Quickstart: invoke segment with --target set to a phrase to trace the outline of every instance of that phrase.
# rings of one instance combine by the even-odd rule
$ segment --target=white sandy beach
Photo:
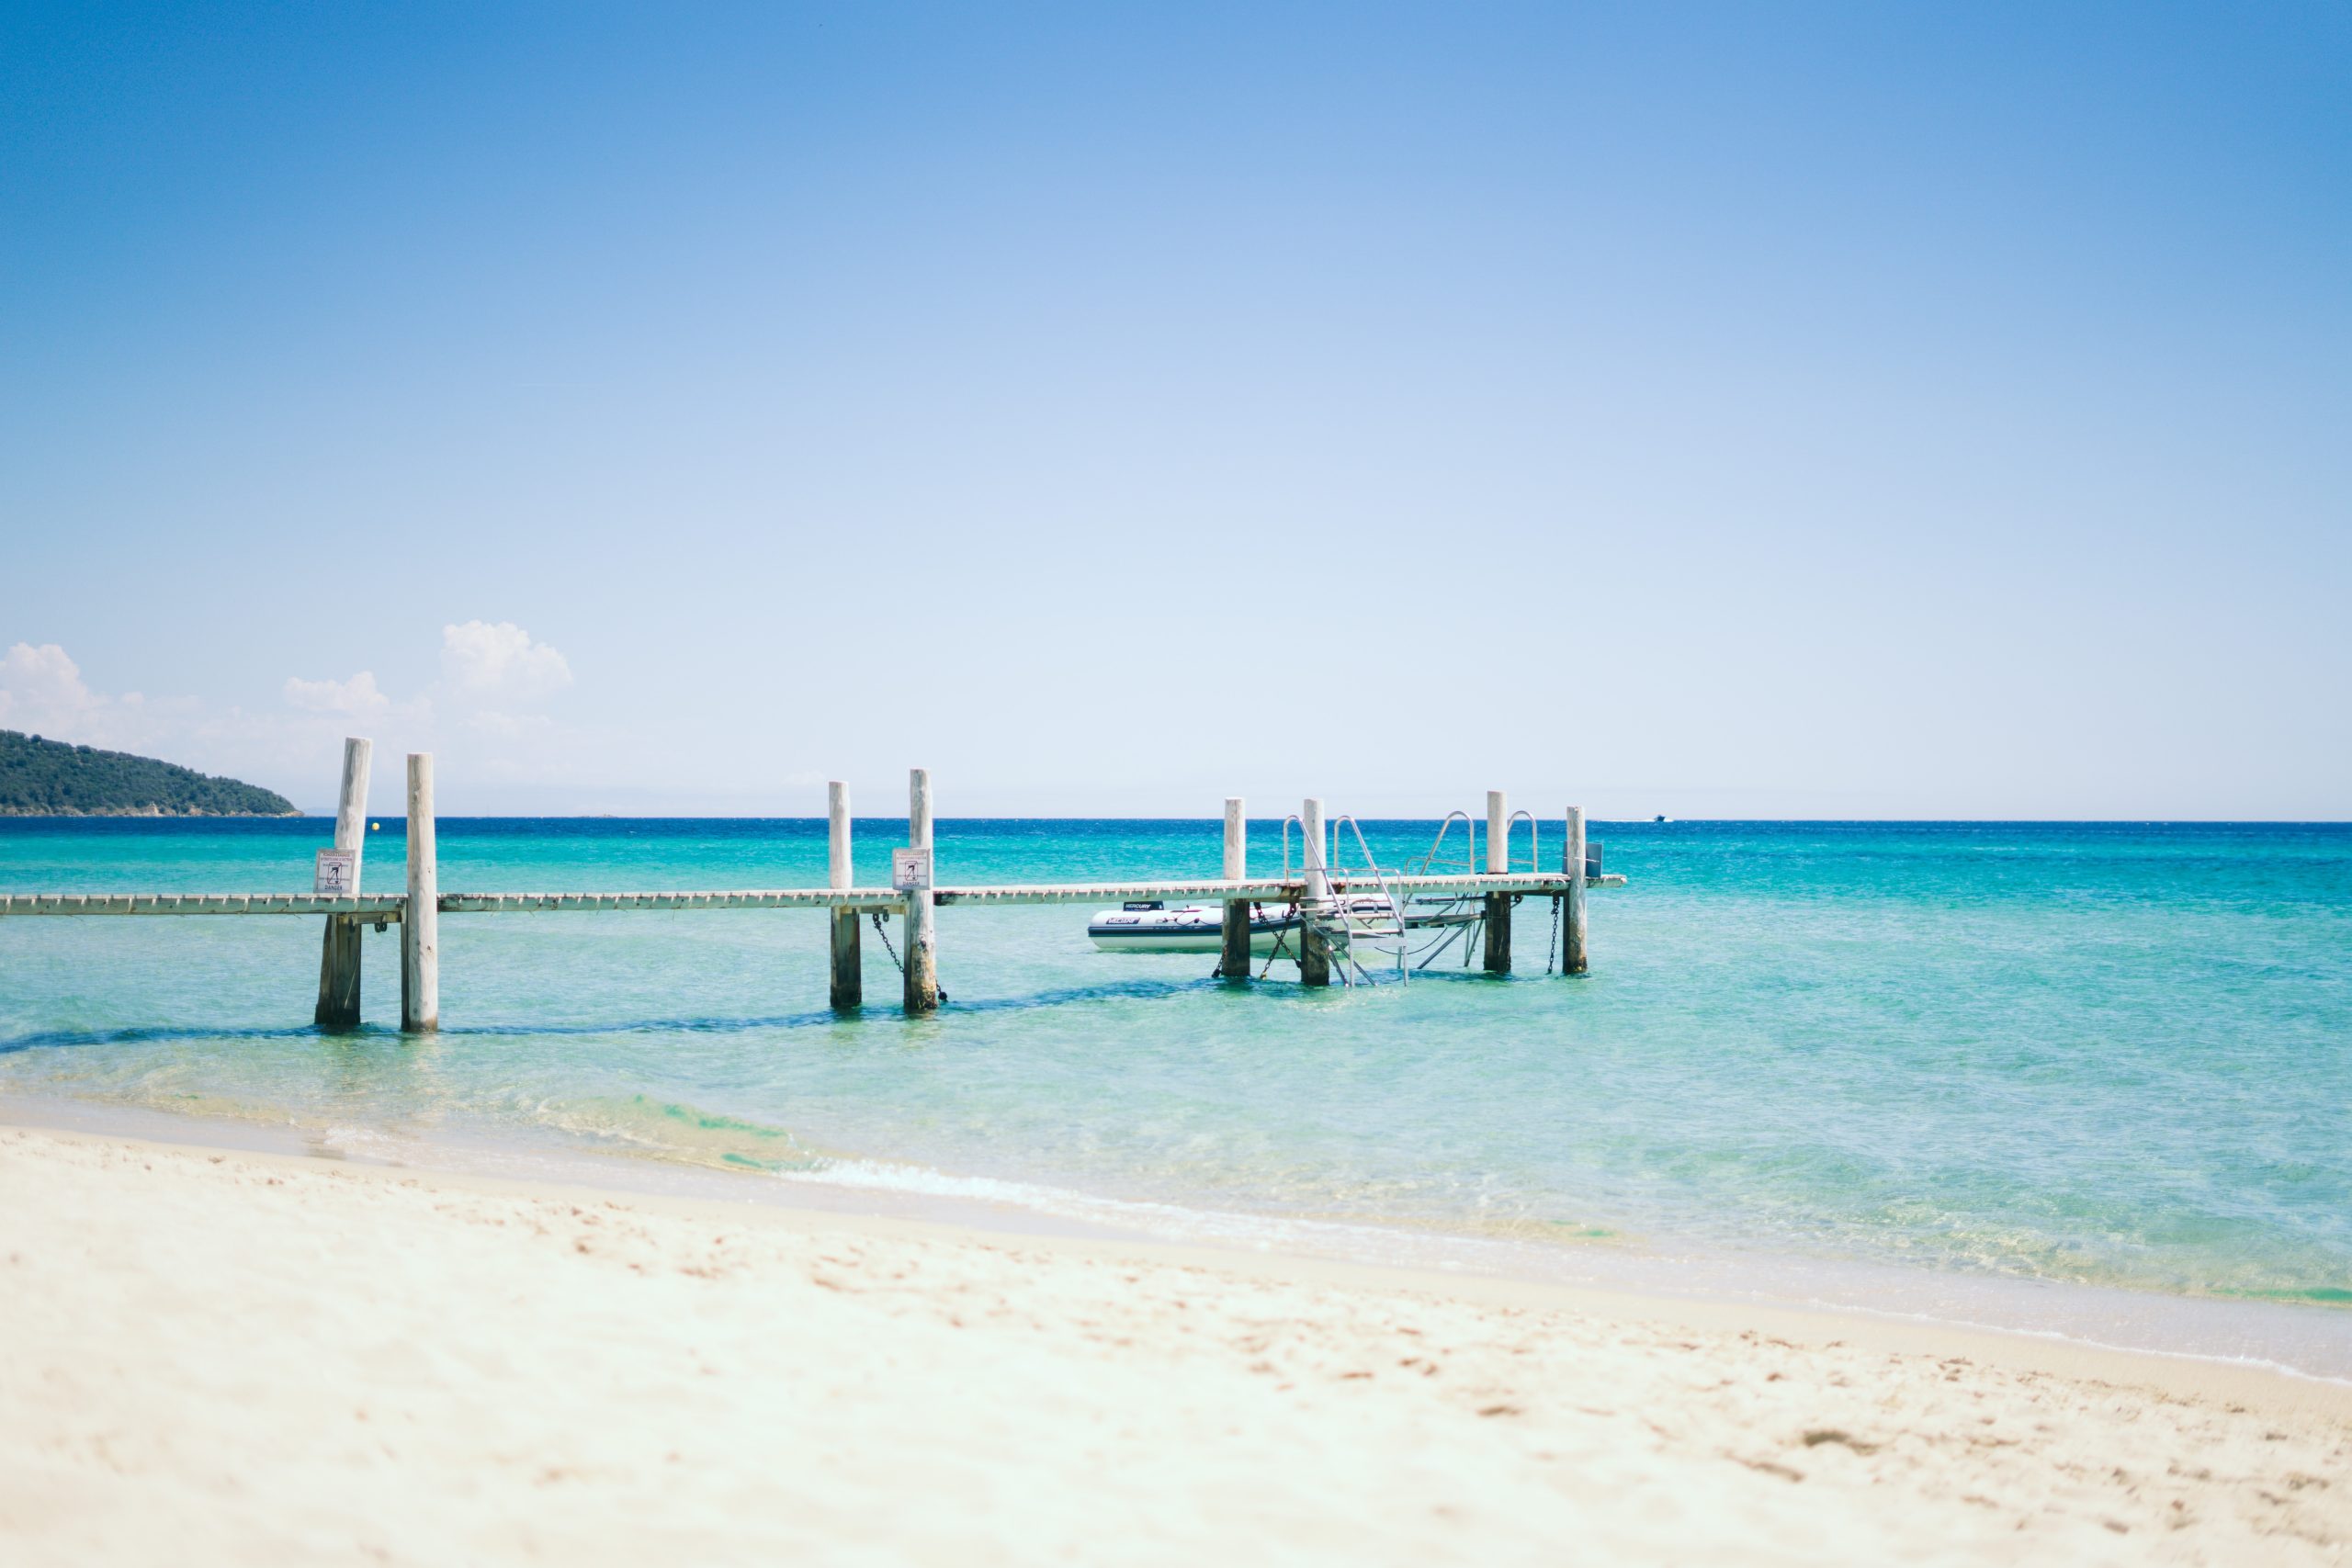
[[[12,1563],[338,1562],[1753,1562],[2037,1561],[2328,1563],[2352,1560],[2352,1403],[2344,1388],[2204,1363],[2086,1351],[2008,1337],[1076,1241],[1046,1241],[729,1202],[693,1203],[25,1128],[0,1129],[0,1559]]]

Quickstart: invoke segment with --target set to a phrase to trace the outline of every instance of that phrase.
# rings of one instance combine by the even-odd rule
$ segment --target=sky
[[[1477,809],[1487,787],[1547,816],[2320,818],[2352,818],[2352,18],[2340,5],[752,6],[0,6],[0,726],[165,757],[332,807],[343,734],[375,739],[374,803],[397,805],[401,753],[432,750],[445,812],[817,815],[838,777],[864,813],[902,813],[907,767],[932,768],[942,815],[1215,815],[1227,794],[1276,816],[1309,794],[1365,816]]]

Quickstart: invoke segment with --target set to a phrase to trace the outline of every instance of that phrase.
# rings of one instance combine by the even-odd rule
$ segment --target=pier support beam
[[[932,889],[936,880],[935,866],[922,887],[907,892],[907,949],[903,967],[903,1008],[908,1014],[926,1014],[938,1009],[936,911]],[[927,769],[910,769],[909,837],[910,846],[930,852],[933,848],[932,785]]]
[[[1218,976],[1230,981],[1248,982],[1251,976],[1250,904],[1246,900],[1229,900],[1225,903]],[[1227,797],[1225,804],[1222,877],[1235,882],[1247,876],[1247,827],[1244,799],[1240,797]]]
[[[1580,807],[1571,807],[1566,809],[1563,871],[1572,879],[1565,897],[1562,972],[1566,975],[1582,975],[1588,973],[1587,939],[1587,845],[1584,815]]]
[[[862,943],[858,912],[838,908],[831,913],[831,1006],[837,1010],[855,1010],[862,1005]],[[834,780],[828,785],[829,843],[829,887],[839,891],[853,887],[852,818],[847,783]]]
[[[401,923],[402,968],[401,1028],[405,1032],[433,1032],[438,1028],[437,873],[435,852],[433,755],[413,752],[407,757],[406,840],[407,902]]]
[[[314,1023],[321,1029],[352,1029],[360,1023],[362,927],[355,916],[329,915],[325,921]],[[345,738],[334,847],[355,853],[352,892],[360,890],[359,868],[364,859],[366,801],[373,743],[366,738]]]
[[[1484,969],[1490,974],[1509,974],[1511,969],[1512,895],[1489,893],[1484,899]],[[1485,869],[1491,874],[1503,874],[1509,871],[1509,815],[1505,792],[1490,790],[1487,794],[1487,831]]]
[[[1306,897],[1298,934],[1300,981],[1306,987],[1328,987],[1330,982],[1330,951],[1319,921],[1329,912],[1330,897],[1323,833],[1323,800],[1310,797],[1303,803],[1301,819],[1306,847]]]

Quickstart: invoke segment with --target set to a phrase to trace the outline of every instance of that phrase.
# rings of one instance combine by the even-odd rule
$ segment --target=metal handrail
[[[1540,830],[1537,819],[1532,813],[1522,808],[1510,814],[1505,824],[1505,872],[1509,871],[1512,863],[1509,852],[1510,828],[1522,818],[1528,821],[1531,832],[1531,870],[1541,871]]]
[[[1419,863],[1423,874],[1433,873],[1438,863],[1437,857],[1453,820],[1460,818],[1469,837],[1469,847],[1464,864],[1465,870],[1474,873],[1480,869],[1476,857],[1476,823],[1465,811],[1453,810],[1442,820],[1439,834]],[[1413,874],[1409,862],[1406,874]]]
[[[1416,864],[1420,874],[1435,874],[1441,867],[1452,865],[1451,862],[1441,861],[1440,855],[1447,835],[1454,820],[1459,818],[1464,826],[1467,844],[1462,866],[1465,872],[1475,874],[1484,870],[1477,852],[1478,820],[1466,812],[1458,809],[1450,812],[1442,819],[1439,833],[1427,852],[1416,863],[1408,863],[1407,874],[1414,874]],[[1457,908],[1463,900],[1452,900]]]

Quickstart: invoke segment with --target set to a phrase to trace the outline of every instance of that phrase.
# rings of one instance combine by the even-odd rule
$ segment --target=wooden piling
[[[1582,808],[1571,806],[1566,810],[1563,872],[1569,877],[1569,887],[1565,897],[1564,943],[1562,972],[1566,975],[1582,975],[1588,972],[1586,894],[1588,882],[1586,829]]]
[[[831,913],[831,1006],[837,1010],[854,1010],[862,1005],[862,942],[859,913],[849,909],[836,909]],[[838,891],[853,887],[852,818],[847,783],[834,780],[828,786],[829,830],[829,886]]]
[[[356,1028],[360,1021],[363,926],[356,916],[335,914],[325,917],[317,1002],[314,1008],[314,1025],[322,1030],[339,1031]]]
[[[354,1029],[360,1023],[362,929],[357,918],[346,915],[327,916],[323,931],[318,998],[314,1010],[314,1024],[321,1029]],[[352,892],[358,892],[365,843],[366,797],[372,755],[372,741],[364,738],[345,738],[334,847],[354,853]]]
[[[1228,900],[1225,902],[1219,976],[1225,979],[1246,982],[1251,978],[1250,906],[1248,900]],[[1230,882],[1247,877],[1247,823],[1243,797],[1227,797],[1224,808],[1223,878]]]
[[[406,1032],[435,1032],[438,1027],[437,875],[435,853],[433,755],[413,752],[407,757],[406,844],[407,901],[401,922],[402,961],[401,1029]]]
[[[907,892],[907,950],[903,965],[903,1008],[910,1014],[925,1014],[938,1008],[936,912],[930,886]],[[933,850],[932,786],[927,769],[910,769],[909,837],[910,846],[928,852]],[[936,881],[935,865],[930,882]]]
[[[1484,900],[1484,970],[1493,974],[1510,974],[1511,967],[1512,897],[1508,894],[1489,893]],[[1491,790],[1487,793],[1487,833],[1485,867],[1490,874],[1509,872],[1509,816],[1505,792]]]
[[[1330,911],[1330,894],[1323,829],[1323,800],[1310,797],[1303,803],[1301,819],[1306,859],[1305,880],[1306,900],[1298,931],[1300,981],[1307,987],[1329,987],[1330,980],[1330,951],[1319,921]]]

